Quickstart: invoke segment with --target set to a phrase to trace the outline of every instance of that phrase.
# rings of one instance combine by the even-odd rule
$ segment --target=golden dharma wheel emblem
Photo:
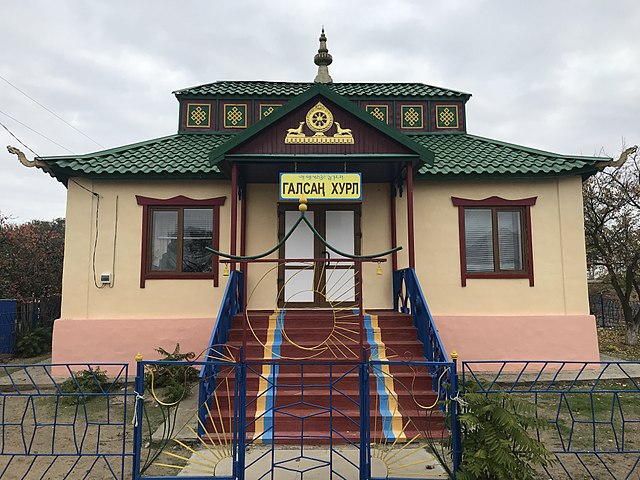
[[[311,130],[317,134],[325,132],[331,128],[333,124],[333,115],[329,109],[324,106],[320,101],[316,105],[309,110],[306,116],[306,123],[310,130]]]
[[[305,121],[299,121],[297,127],[288,128],[285,136],[284,143],[289,144],[354,144],[354,139],[351,128],[342,128],[339,122],[334,122],[334,117],[331,111],[319,101],[306,113]],[[309,136],[304,131],[305,122],[307,127],[314,134]],[[335,125],[334,133],[324,134]]]

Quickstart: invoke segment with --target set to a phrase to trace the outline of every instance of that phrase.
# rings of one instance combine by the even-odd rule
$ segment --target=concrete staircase
[[[360,416],[359,363],[361,357],[358,314],[350,311],[288,310],[284,312],[249,311],[247,329],[243,332],[244,314],[235,316],[229,335],[226,351],[237,353],[245,340],[244,358],[247,363],[246,403],[247,438],[259,443],[289,444],[294,443],[316,444],[357,442],[360,437]],[[444,417],[437,404],[437,394],[433,391],[431,375],[424,366],[382,364],[372,366],[369,371],[371,443],[405,442],[417,437],[441,438],[447,434],[444,424]],[[365,354],[372,359],[396,361],[424,361],[423,350],[410,316],[390,311],[372,311],[365,314]],[[211,415],[207,422],[204,440],[216,442],[230,436],[232,422],[234,381],[233,370],[219,373],[217,394],[210,404]]]

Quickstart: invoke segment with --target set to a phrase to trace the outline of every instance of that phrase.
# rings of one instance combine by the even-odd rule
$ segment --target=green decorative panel
[[[211,105],[209,104],[187,103],[187,117],[186,126],[189,128],[210,128],[211,124]]]
[[[401,128],[406,129],[424,129],[424,122],[423,105],[401,105]]]
[[[283,105],[279,104],[260,104],[259,113],[259,118],[262,119],[267,117],[273,113],[274,113],[276,109],[281,107]]]
[[[458,105],[436,105],[436,129],[456,129],[459,127],[458,116]]]
[[[224,128],[247,128],[247,104],[224,104]]]
[[[366,112],[370,114],[375,118],[386,124],[388,124],[389,119],[389,115],[388,111],[389,109],[388,105],[365,105]]]

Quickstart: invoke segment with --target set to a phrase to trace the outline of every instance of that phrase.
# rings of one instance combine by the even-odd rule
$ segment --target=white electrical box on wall
[[[112,281],[112,278],[111,273],[102,273],[100,276],[100,282],[103,286],[106,285],[111,285]]]

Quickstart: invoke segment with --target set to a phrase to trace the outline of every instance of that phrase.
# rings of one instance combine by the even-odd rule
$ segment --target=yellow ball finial
[[[135,357],[135,361],[138,363],[142,361],[143,359],[143,357],[141,353],[138,353]]]
[[[223,272],[223,276],[226,277],[230,276],[230,272],[229,263],[225,263],[225,266]]]
[[[308,208],[307,205],[307,198],[303,195],[302,195],[299,200],[299,211],[302,212],[306,212]]]
[[[376,275],[380,276],[384,273],[383,272],[380,261],[379,263],[378,261],[378,265],[376,271]]]
[[[451,354],[452,360],[454,360],[454,361],[458,359],[458,354],[454,349]]]

